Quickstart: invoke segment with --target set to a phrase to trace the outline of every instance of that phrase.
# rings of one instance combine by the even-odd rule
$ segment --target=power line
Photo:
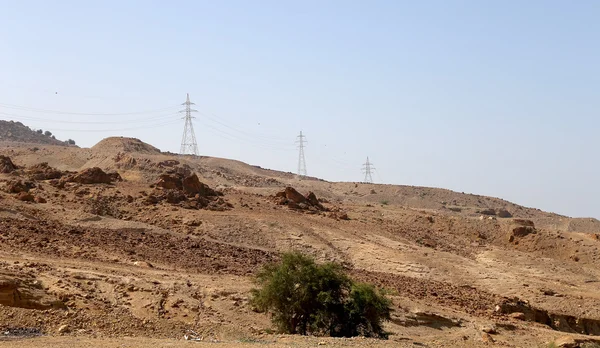
[[[288,144],[288,140],[283,139],[283,138],[264,135],[254,134],[240,129],[225,123],[221,120],[224,119],[213,114],[209,114],[201,112],[198,112],[202,115],[205,116],[204,119],[209,120],[227,128],[243,135],[246,135],[254,139],[256,138],[260,138],[267,141],[279,142],[283,144]]]
[[[367,161],[363,164],[363,168],[362,171],[365,175],[364,180],[364,182],[371,183],[373,183],[372,174],[371,172],[374,171],[375,168],[374,168],[372,163],[370,162],[368,156],[366,160]]]
[[[306,163],[305,158],[304,149],[304,145],[306,141],[304,140],[305,136],[301,133],[303,132],[301,130],[300,133],[297,137],[299,139],[295,142],[298,144],[299,153],[298,166],[298,175],[305,176],[307,175]]]
[[[51,119],[36,117],[26,116],[17,114],[2,112],[0,111],[1,115],[9,116],[13,119],[19,120],[30,121],[45,122],[49,123],[80,124],[112,124],[135,123],[144,123],[150,121],[168,120],[173,118],[175,114],[170,114],[160,115],[152,117],[133,119],[129,119],[117,121],[81,121],[63,120]]]
[[[191,116],[193,112],[197,112],[197,110],[191,109],[191,105],[196,105],[190,101],[188,92],[186,102],[181,105],[185,105],[185,110],[180,111],[181,113],[185,113],[185,124],[182,139],[181,145],[180,154],[192,154],[198,156],[199,154],[195,134],[193,127],[192,119],[196,117]]]
[[[0,107],[19,110],[24,111],[29,111],[34,112],[56,114],[69,115],[92,116],[121,116],[130,115],[149,114],[173,109],[178,106],[171,106],[163,108],[151,110],[130,112],[114,113],[87,113],[66,111],[62,111],[21,106],[12,104],[0,103]]]
[[[180,122],[180,118],[176,120],[174,120],[155,124],[137,127],[120,128],[108,129],[71,129],[49,128],[53,131],[74,132],[114,132],[134,130],[155,128],[162,127],[168,125],[175,124]]]

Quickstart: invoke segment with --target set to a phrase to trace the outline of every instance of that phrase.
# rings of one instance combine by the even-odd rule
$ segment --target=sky
[[[600,218],[600,163],[598,159],[600,120],[600,1],[507,0],[503,1],[456,0],[390,1],[315,0],[131,1],[27,1],[0,0],[0,119],[16,119],[33,128],[52,131],[59,139],[73,138],[80,146],[89,147],[108,136],[134,136],[165,151],[179,152],[184,123],[180,110],[188,92],[197,112],[194,124],[200,154],[235,159],[262,167],[295,172],[299,161],[295,142],[300,130],[306,137],[307,174],[333,181],[363,181],[361,166],[368,156],[376,169],[373,178],[377,183],[441,187],[461,192],[500,197],[522,205],[571,216]]]

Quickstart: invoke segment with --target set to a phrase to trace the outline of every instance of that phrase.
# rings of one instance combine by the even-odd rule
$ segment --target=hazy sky
[[[362,181],[361,166],[368,155],[376,167],[376,182],[439,187],[504,198],[524,205],[573,216],[600,216],[600,167],[597,151],[600,147],[600,1],[448,1],[327,1],[18,1],[0,0],[0,119],[18,119],[32,127],[51,130],[61,139],[74,138],[80,146],[91,146],[108,135],[135,136],[166,151],[178,151],[184,123],[176,112],[188,92],[199,111],[195,124],[200,154],[237,159],[263,167],[296,172],[295,137],[301,129],[307,137],[306,157],[308,174],[336,181]]]

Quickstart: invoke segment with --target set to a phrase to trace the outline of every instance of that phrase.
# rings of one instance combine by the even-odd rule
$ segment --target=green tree
[[[379,337],[387,337],[381,325],[383,320],[389,320],[390,301],[372,286],[367,284],[355,284],[343,271],[342,267],[335,263],[316,264],[312,258],[298,253],[285,253],[279,263],[265,266],[257,275],[256,282],[261,288],[252,290],[252,303],[259,311],[271,313],[273,322],[280,332],[294,334],[309,334],[337,336],[352,336],[359,335]]]

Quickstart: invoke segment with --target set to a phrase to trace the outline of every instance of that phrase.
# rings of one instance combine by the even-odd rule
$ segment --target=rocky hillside
[[[0,120],[0,141],[4,141],[52,145],[59,145],[63,146],[70,145],[75,145],[75,141],[63,141],[56,139],[50,131],[34,130],[26,126],[20,122]]]
[[[600,222],[594,219],[576,219],[528,208],[497,198],[473,195],[434,188],[323,181],[260,168],[229,159],[168,154],[137,139],[112,137],[89,149],[46,145],[26,146],[7,142],[0,150],[0,341],[7,338],[28,348],[23,336],[45,335],[31,340],[33,346],[57,346],[39,339],[61,339],[68,348],[83,340],[133,337],[144,342],[131,347],[165,346],[191,336],[207,343],[231,343],[233,347],[271,343],[297,347],[322,345],[341,346],[381,346],[381,342],[358,339],[338,340],[319,338],[311,342],[299,337],[275,335],[268,315],[256,313],[249,300],[256,270],[278,259],[283,251],[295,250],[314,256],[318,261],[339,261],[354,279],[386,287],[393,304],[392,318],[384,326],[390,333],[389,346],[400,347],[544,347],[549,342],[574,342],[571,347],[600,341],[600,266]],[[98,341],[88,346],[110,346]]]

